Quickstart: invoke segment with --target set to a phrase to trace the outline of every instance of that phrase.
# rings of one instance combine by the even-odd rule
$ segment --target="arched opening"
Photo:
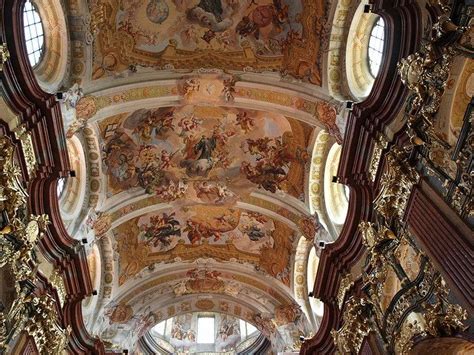
[[[382,61],[385,38],[384,34],[385,24],[382,18],[380,16],[372,28],[370,35],[369,42],[367,50],[368,50],[369,71],[373,78],[376,78],[379,72]]]
[[[43,57],[45,46],[45,38],[42,18],[35,3],[28,0],[24,3],[23,14],[23,21],[25,42],[28,58],[30,63],[33,68],[38,65]]]
[[[69,55],[68,36],[66,26],[66,18],[60,0],[53,0],[46,2],[26,0],[23,6],[23,38],[26,52],[29,62],[33,69],[37,82],[44,91],[51,93],[56,93],[63,83],[66,75],[69,61]]]
[[[363,101],[370,93],[383,61],[384,37],[384,33],[385,27],[383,19],[376,14],[363,12],[365,3],[361,2],[354,15],[347,40],[346,57],[346,69],[348,84],[352,95],[356,101]]]
[[[184,314],[161,321],[151,328],[144,336],[141,343],[142,348],[146,346],[150,350],[156,354],[183,353],[230,354],[246,353],[250,354],[252,348],[258,348],[258,344],[262,343],[262,338],[261,334],[255,326],[246,321],[233,316],[222,313],[210,312],[195,312]]]

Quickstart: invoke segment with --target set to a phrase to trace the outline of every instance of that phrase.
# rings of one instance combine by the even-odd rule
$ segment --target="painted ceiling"
[[[104,0],[90,1],[92,18],[91,23],[95,36],[94,46],[93,79],[97,79],[129,70],[136,70],[136,66],[183,69],[215,68],[234,70],[279,71],[308,81],[321,86],[320,49],[320,39],[318,35],[322,29],[322,24],[311,20],[324,14],[323,1],[303,0],[292,1],[288,0],[249,0],[245,1],[225,0],[130,0],[126,1]]]
[[[101,121],[99,125],[100,130],[104,169],[107,176],[107,192],[110,196],[129,189],[139,187],[167,202],[179,200],[183,203],[210,203],[220,205],[233,205],[239,197],[247,195],[259,188],[274,193],[281,190],[303,200],[304,171],[308,158],[306,147],[309,129],[302,124],[279,115],[247,110],[212,107],[190,106],[176,108],[142,109],[122,115],[114,116]],[[296,135],[292,129],[292,123],[295,127]]]
[[[158,213],[153,213],[138,217],[122,225],[113,231],[115,239],[118,243],[120,275],[119,284],[126,282],[129,278],[134,276],[146,266],[161,262],[171,262],[176,258],[186,261],[204,257],[212,258],[223,261],[234,259],[243,263],[249,263],[264,270],[268,274],[276,278],[288,286],[290,285],[290,261],[294,232],[283,223],[271,219],[257,212],[242,211],[236,208],[231,208],[207,206],[195,206],[176,209],[171,209]]]
[[[324,44],[327,39],[328,8],[322,0],[188,0],[94,0],[90,1],[70,0],[70,17],[72,45],[71,80],[76,84],[67,94],[64,111],[68,138],[76,137],[83,147],[88,172],[86,197],[80,217],[83,222],[70,227],[76,237],[92,240],[88,261],[92,279],[100,293],[98,299],[89,299],[84,305],[84,319],[90,332],[109,342],[110,347],[133,348],[138,338],[161,320],[190,312],[207,311],[226,313],[252,323],[273,342],[275,349],[295,349],[301,336],[310,330],[310,322],[295,297],[295,256],[298,245],[307,245],[301,253],[308,254],[315,234],[321,227],[318,216],[311,213],[309,186],[312,160],[324,165],[324,155],[315,160],[312,154],[317,135],[328,132],[327,144],[341,141],[344,126],[339,103],[331,101],[324,78]],[[299,291],[307,280],[298,278]],[[298,243],[306,237],[309,243]]]

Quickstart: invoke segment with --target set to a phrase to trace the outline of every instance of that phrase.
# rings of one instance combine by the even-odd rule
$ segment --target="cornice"
[[[407,91],[396,74],[397,61],[416,50],[421,36],[421,15],[416,0],[400,1],[372,0],[372,10],[383,18],[386,24],[386,41],[384,57],[386,59],[375,82],[371,93],[365,101],[355,105],[348,118],[338,173],[338,182],[348,185],[350,189],[349,211],[342,231],[336,242],[327,246],[322,250],[313,295],[325,302],[325,311],[321,325],[316,335],[303,343],[301,354],[328,354],[336,351],[329,331],[338,328],[342,313],[337,306],[337,293],[342,278],[361,257],[364,251],[358,226],[361,221],[370,221],[372,217],[372,202],[378,188],[379,176],[372,182],[369,172],[371,157],[379,136],[383,135],[386,128],[395,118],[405,102]]]

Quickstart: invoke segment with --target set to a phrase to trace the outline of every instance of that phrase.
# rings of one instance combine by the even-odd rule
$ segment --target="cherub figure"
[[[254,120],[251,116],[250,117],[246,111],[242,111],[244,112],[239,112],[236,116],[236,122],[245,133],[247,133],[251,131],[254,126]]]
[[[184,91],[184,96],[187,98],[195,92],[198,92],[200,89],[200,83],[199,79],[195,78],[191,78],[186,80],[183,87]]]

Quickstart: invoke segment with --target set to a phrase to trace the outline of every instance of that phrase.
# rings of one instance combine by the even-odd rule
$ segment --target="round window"
[[[44,50],[44,33],[42,21],[36,6],[34,3],[29,0],[27,0],[24,5],[23,14],[23,18],[25,41],[28,56],[31,66],[36,66],[40,61],[42,57]]]
[[[370,74],[375,78],[378,74],[381,65],[384,46],[384,22],[382,18],[379,18],[375,23],[371,31],[369,40],[368,51],[368,58]]]

